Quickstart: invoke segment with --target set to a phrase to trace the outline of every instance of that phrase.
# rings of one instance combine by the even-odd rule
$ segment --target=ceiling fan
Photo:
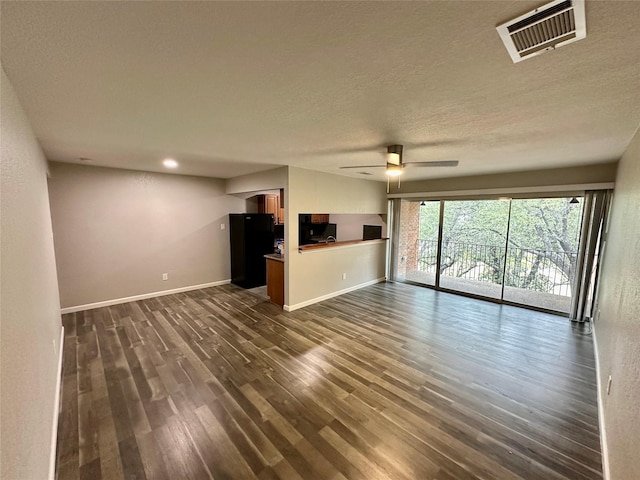
[[[459,162],[456,160],[434,161],[410,162],[403,162],[403,145],[391,145],[387,147],[386,160],[386,165],[370,165],[348,166],[339,167],[340,169],[375,168],[380,168],[385,167],[387,177],[399,177],[402,174],[405,167],[453,167],[457,166]],[[400,183],[398,178],[398,188]]]
[[[379,168],[386,167],[386,174],[389,176],[400,176],[405,167],[453,167],[457,166],[459,162],[457,160],[435,161],[409,162],[403,162],[403,145],[391,145],[387,147],[386,160],[386,165],[369,165],[347,166],[338,167],[341,169],[374,168]]]

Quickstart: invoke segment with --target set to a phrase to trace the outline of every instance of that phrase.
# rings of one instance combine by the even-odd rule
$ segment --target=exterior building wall
[[[417,270],[418,264],[418,258],[417,243],[419,236],[420,203],[411,201],[403,201],[401,205],[401,214],[399,241],[399,259],[397,277],[404,278],[407,272]]]

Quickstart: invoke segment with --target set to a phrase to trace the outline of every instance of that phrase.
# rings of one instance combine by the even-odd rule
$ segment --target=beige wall
[[[248,192],[256,192],[266,190],[285,188],[287,186],[288,166],[256,173],[230,178],[225,181],[225,190],[227,194],[240,194]]]
[[[463,177],[455,177],[416,181],[408,181],[404,177],[399,190],[395,186],[392,181],[390,194],[404,194],[420,192],[476,191],[480,191],[488,189],[523,189],[535,187],[543,187],[614,182],[616,174],[617,163],[606,163],[585,166],[498,174]]]
[[[298,214],[303,213],[316,213],[387,214],[386,185],[382,183],[345,177],[297,168],[289,167],[289,176],[285,202],[287,209],[286,235],[285,294],[285,304],[294,308],[298,305],[384,277],[385,267],[386,242],[342,248],[332,248],[321,251],[298,253]],[[347,278],[343,280],[342,273],[347,273]]]
[[[0,425],[0,479],[46,479],[49,473],[55,405],[61,326],[60,311],[46,176],[46,161],[10,83],[2,69],[0,119],[1,150],[0,165],[0,216],[1,220],[0,239],[1,250],[0,351],[1,406]]]
[[[611,479],[623,480],[640,478],[640,457],[637,452],[640,445],[640,429],[638,425],[640,418],[640,133],[638,131],[619,164],[611,216],[597,303],[600,314],[596,314],[595,330],[601,390],[601,399],[604,414],[607,448]],[[610,394],[605,393],[609,374],[613,378]]]
[[[144,172],[57,163],[52,163],[49,184],[61,303],[64,308],[230,279],[229,231],[221,229],[221,224],[228,224],[228,213],[244,211],[245,200],[224,194],[224,181],[210,178]],[[164,282],[161,275],[166,272],[170,277]]]

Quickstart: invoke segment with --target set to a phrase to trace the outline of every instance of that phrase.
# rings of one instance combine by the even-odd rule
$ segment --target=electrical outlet
[[[163,273],[162,275],[162,279],[163,281],[167,281],[168,279],[168,273]]]
[[[347,275],[346,273],[342,273],[342,279],[345,280],[346,280],[347,276]]]
[[[220,225],[220,229],[222,230],[226,230],[224,229],[226,228],[224,223],[221,223]]]

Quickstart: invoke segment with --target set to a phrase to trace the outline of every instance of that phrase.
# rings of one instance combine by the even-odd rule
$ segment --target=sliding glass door
[[[401,201],[395,279],[547,310],[568,313],[571,306],[572,289],[576,276],[583,202],[574,197],[568,198],[550,198],[481,200]]]

